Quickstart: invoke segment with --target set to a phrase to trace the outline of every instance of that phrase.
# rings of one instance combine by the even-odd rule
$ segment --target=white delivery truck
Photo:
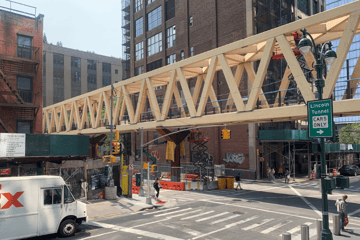
[[[58,176],[30,176],[28,177],[8,177],[0,178],[0,239],[18,239],[49,234],[58,233],[62,236],[71,236],[75,234],[78,225],[87,220],[86,204],[75,200],[65,183],[62,177]]]

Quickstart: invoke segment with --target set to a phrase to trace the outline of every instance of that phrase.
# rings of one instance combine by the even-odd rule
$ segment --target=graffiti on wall
[[[226,153],[225,158],[222,160],[227,163],[231,163],[242,164],[244,162],[245,158],[243,154],[241,153]]]

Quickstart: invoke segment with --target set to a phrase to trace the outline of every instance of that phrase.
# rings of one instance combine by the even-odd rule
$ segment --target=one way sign
[[[324,99],[326,100],[322,100],[312,101],[308,102],[308,106],[309,136],[310,138],[327,137],[332,137],[333,135],[333,113],[332,100],[330,99]]]

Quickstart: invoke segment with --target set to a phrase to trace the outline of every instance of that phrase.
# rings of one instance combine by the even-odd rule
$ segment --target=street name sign
[[[329,137],[333,137],[333,105],[331,99],[325,99],[323,100],[309,101],[307,106],[308,106],[308,132],[310,138]]]
[[[111,125],[106,125],[106,129],[111,129]],[[112,125],[112,128],[115,129],[116,129],[116,125]]]

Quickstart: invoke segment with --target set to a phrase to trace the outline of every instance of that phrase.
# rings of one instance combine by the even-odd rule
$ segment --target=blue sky
[[[121,0],[31,0],[14,0],[18,2],[36,7],[36,15],[40,14],[44,14],[44,32],[49,43],[55,44],[60,40],[64,47],[85,51],[89,51],[106,56],[111,56],[121,58],[122,54],[122,41],[121,37],[122,33],[121,24]],[[12,3],[12,8],[28,12],[34,13],[35,9],[31,8],[25,7]],[[10,3],[5,0],[0,0],[0,6],[6,7],[10,7]]]

